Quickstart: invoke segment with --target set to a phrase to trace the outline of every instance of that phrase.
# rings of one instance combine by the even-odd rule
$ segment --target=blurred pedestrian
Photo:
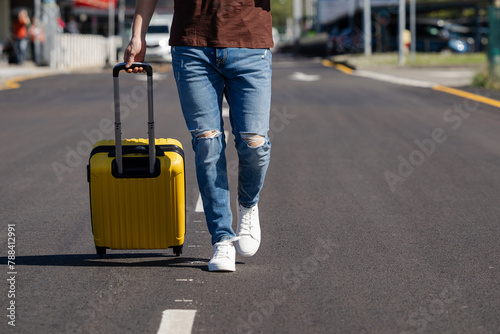
[[[44,31],[43,26],[39,25],[36,19],[37,18],[33,18],[32,23],[28,30],[28,34],[29,36],[33,62],[38,65],[40,62],[39,58],[42,53],[41,51],[43,47],[45,40],[45,35]],[[40,48],[37,51],[36,45],[38,41]]]
[[[30,23],[30,19],[28,13],[26,9],[21,9],[16,16],[16,18],[13,23],[12,34],[16,56],[16,60],[17,64],[22,64],[26,61],[26,57],[28,41],[28,26]]]
[[[78,26],[78,25],[74,16],[70,16],[68,23],[66,25],[66,29],[68,33],[73,34],[80,34],[80,32]]]
[[[172,63],[182,109],[187,126],[192,136],[192,145],[195,152],[196,171],[208,229],[211,235],[214,252],[208,264],[209,271],[235,271],[235,251],[242,256],[253,256],[260,246],[261,232],[257,205],[270,159],[271,144],[268,136],[271,95],[271,53],[269,49],[273,46],[270,0],[243,0],[239,1],[209,0],[174,0],[174,14],[170,39],[172,50]],[[222,113],[222,103],[224,94],[230,108],[230,120],[239,160],[238,175],[238,205],[237,234],[233,230],[225,152],[226,145]],[[132,38],[125,52],[124,60],[129,68],[134,61],[144,62],[146,51],[145,35],[158,0],[145,0],[136,2]],[[142,69],[128,70],[136,72]]]

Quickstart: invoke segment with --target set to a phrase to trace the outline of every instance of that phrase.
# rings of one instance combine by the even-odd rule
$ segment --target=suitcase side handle
[[[152,67],[146,63],[133,63],[130,68],[142,67],[147,72],[147,84],[148,106],[148,127],[149,149],[149,169],[151,174],[154,173],[155,165],[155,144],[154,121],[153,98],[153,90]],[[115,124],[115,135],[116,157],[118,171],[119,175],[123,173],[123,156],[122,152],[121,129],[120,104],[119,87],[119,78],[118,76],[120,71],[126,69],[125,63],[116,64],[113,69],[114,104]]]

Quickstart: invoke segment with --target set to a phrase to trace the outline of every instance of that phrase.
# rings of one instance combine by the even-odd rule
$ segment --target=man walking
[[[263,185],[270,158],[271,143],[268,137],[271,94],[271,54],[269,50],[273,45],[270,0],[174,0],[174,15],[171,32],[172,63],[182,109],[187,126],[192,135],[192,144],[195,154],[196,173],[208,227],[214,247],[214,253],[208,265],[209,271],[235,271],[235,248],[241,256],[252,256],[258,251],[261,238],[258,207],[259,195]],[[223,128],[222,105],[224,95],[230,107],[230,119],[239,161],[238,173],[238,207],[237,234],[233,230],[225,152],[225,136]],[[127,65],[144,60],[146,52],[145,34],[158,0],[143,0],[137,2],[133,26],[133,35],[124,57]],[[128,72],[139,72],[140,68]]]

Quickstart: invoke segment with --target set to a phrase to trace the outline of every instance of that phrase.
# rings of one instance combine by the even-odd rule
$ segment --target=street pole
[[[410,60],[412,64],[414,64],[416,60],[416,0],[410,0],[410,29],[411,33],[410,52]]]
[[[34,3],[34,17],[36,26],[35,27],[34,51],[34,57],[36,61],[35,65],[39,66],[42,62],[41,56],[40,37],[41,30],[43,25],[42,26],[41,17],[41,0],[35,0]]]
[[[126,48],[127,38],[125,34],[125,0],[119,0],[118,17],[118,21],[119,23],[118,27],[119,35],[121,39],[121,49],[122,51]]]
[[[349,0],[348,3],[348,9],[347,7],[348,17],[349,23],[348,23],[350,28],[354,29],[354,24],[355,26],[354,19],[354,18],[356,10],[356,4],[355,0]]]
[[[294,27],[293,31],[294,37],[294,41],[298,41],[300,37],[301,33],[301,22],[303,15],[303,5],[302,0],[293,0],[293,9]]]
[[[321,29],[320,15],[319,5],[320,7],[319,0],[315,0],[315,5],[314,3],[315,11],[315,29],[318,33]]]
[[[371,42],[372,38],[371,25],[371,0],[364,0],[364,4],[363,8],[364,12],[364,54],[369,57],[372,53],[372,47]]]
[[[405,57],[405,52],[404,33],[406,25],[406,11],[405,0],[400,0],[399,3],[399,23],[398,27],[399,45],[399,65],[405,65],[406,60]]]
[[[108,39],[109,51],[108,62],[111,66],[112,65],[116,62],[116,57],[114,49],[115,49],[114,45],[115,23],[115,4],[114,0],[108,0]]]
[[[314,13],[313,0],[305,0],[305,14],[307,25],[307,29],[313,29],[313,15]]]

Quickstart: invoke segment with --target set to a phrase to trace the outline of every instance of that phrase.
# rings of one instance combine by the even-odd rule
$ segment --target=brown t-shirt
[[[270,0],[174,0],[174,15],[170,38],[170,46],[190,46],[228,48],[269,48],[273,47],[272,30],[272,20],[270,10]]]

